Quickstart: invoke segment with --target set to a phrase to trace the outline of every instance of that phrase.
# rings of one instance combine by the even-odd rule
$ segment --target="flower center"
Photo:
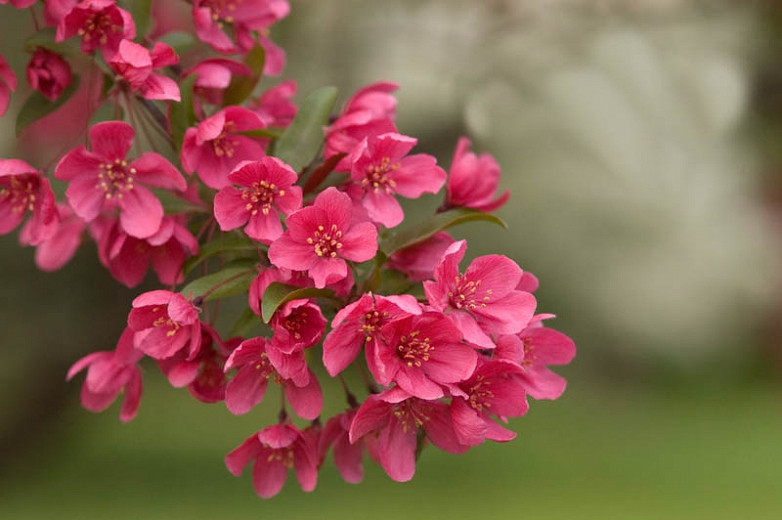
[[[255,363],[255,369],[260,372],[259,377],[268,378],[276,373],[275,369],[273,367],[269,361],[266,353],[265,352],[260,355],[260,359]]]
[[[233,122],[229,121],[225,123],[225,124],[220,134],[216,138],[211,141],[214,152],[217,157],[221,157],[225,156],[231,158],[234,154],[234,147],[239,146],[239,140],[230,138],[228,134],[233,128]]]
[[[527,367],[532,366],[536,358],[535,347],[532,343],[532,338],[522,338],[523,346],[523,357],[521,363],[523,367]]]
[[[12,211],[19,214],[23,213],[27,210],[33,211],[39,186],[39,181],[35,175],[22,175],[20,176],[14,176],[10,178],[10,186],[6,187],[0,188],[0,200],[4,203],[10,203]]]
[[[170,317],[166,316],[161,316],[154,321],[153,324],[154,327],[165,327],[169,329],[166,333],[166,337],[173,337],[178,331],[180,327],[179,323],[173,321]]]
[[[242,3],[243,0],[209,0],[201,3],[201,5],[209,8],[212,20],[216,22],[219,28],[223,27],[221,20],[228,23],[233,23],[234,19],[232,14],[236,11],[238,5]]]
[[[293,467],[294,463],[294,453],[292,447],[273,449],[267,458],[267,462],[277,462],[283,465],[284,467],[289,469]],[[267,444],[266,447],[271,449]]]
[[[430,358],[430,352],[434,351],[434,346],[429,343],[430,338],[419,339],[420,331],[417,330],[412,332],[407,336],[402,336],[396,348],[399,356],[402,361],[406,363],[408,367],[414,366],[419,367]]]
[[[431,417],[427,414],[432,410],[430,408],[421,406],[417,409],[413,409],[408,402],[403,402],[394,406],[393,413],[396,418],[402,427],[403,432],[406,433],[411,430],[420,428]]]
[[[134,186],[134,177],[137,171],[134,167],[127,168],[128,164],[126,160],[116,159],[113,162],[101,163],[99,167],[101,171],[98,175],[98,182],[95,187],[105,192],[105,199],[111,199],[115,196],[120,199],[123,197],[123,192],[131,191]]]
[[[297,340],[302,339],[301,329],[307,324],[307,314],[303,311],[296,310],[284,320],[283,327]]]
[[[484,309],[491,298],[492,291],[491,289],[483,291],[483,297],[480,292],[481,279],[473,281],[463,276],[457,276],[454,282],[453,290],[448,292],[449,299],[452,306],[458,309],[473,310],[479,307]]]
[[[389,316],[388,312],[380,312],[376,310],[373,310],[366,313],[362,319],[362,323],[358,331],[365,334],[365,339],[370,342],[373,338],[373,334],[385,323],[385,319]]]
[[[320,224],[318,228],[311,237],[307,239],[307,243],[314,246],[315,253],[320,257],[329,257],[333,258],[337,256],[337,250],[342,248],[343,244],[339,241],[342,237],[343,233],[338,229],[336,225],[332,225],[328,231]]]
[[[253,183],[251,187],[242,190],[242,199],[246,202],[245,209],[254,216],[260,211],[264,215],[268,215],[272,204],[277,196],[281,197],[285,195],[285,190],[280,190],[274,183],[268,183],[265,179],[257,182]]]
[[[85,20],[82,26],[77,32],[85,43],[96,41],[101,45],[106,45],[108,41],[109,33],[114,32],[122,32],[122,27],[113,23],[110,16],[103,12],[92,12]]]
[[[469,403],[472,408],[480,412],[491,407],[491,403],[489,401],[494,395],[489,389],[491,383],[485,380],[484,376],[478,376],[475,383],[472,386],[469,391]]]
[[[392,194],[397,183],[388,175],[400,167],[399,162],[391,165],[389,157],[383,157],[380,163],[371,165],[367,167],[366,176],[361,182],[361,186],[366,190],[371,189],[378,193],[382,188],[388,194]]]

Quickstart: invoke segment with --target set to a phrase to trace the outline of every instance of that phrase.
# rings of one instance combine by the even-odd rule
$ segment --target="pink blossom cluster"
[[[414,476],[417,455],[428,443],[457,455],[488,440],[505,443],[516,436],[506,423],[528,412],[528,399],[557,399],[565,389],[565,380],[547,367],[568,364],[576,354],[573,340],[543,323],[554,315],[537,312],[538,280],[505,255],[481,255],[465,265],[466,241],[454,239],[445,229],[467,220],[502,222],[490,214],[508,201],[508,192],[497,195],[501,169],[489,154],[472,154],[468,138],[460,139],[447,172],[431,154],[413,152],[418,140],[402,134],[395,124],[397,84],[381,81],[358,90],[335,115],[327,96],[306,98],[322,105],[295,104],[296,83],[290,80],[265,88],[259,78],[282,73],[284,55],[269,38],[270,27],[290,13],[287,0],[195,0],[180,6],[158,1],[151,12],[154,27],[139,35],[133,17],[113,0],[56,0],[41,6],[29,1],[11,2],[14,7],[40,10],[45,24],[56,29],[51,43],[32,50],[27,83],[51,104],[64,95],[79,70],[112,71],[98,104],[112,108],[116,117],[84,128],[84,139],[47,164],[34,166],[20,159],[0,159],[0,234],[21,226],[20,243],[36,247],[36,264],[45,271],[63,267],[84,242],[94,241],[100,262],[117,281],[131,288],[141,284],[151,266],[163,288],[137,295],[115,350],[90,353],[71,366],[67,379],[86,369],[80,401],[87,410],[102,411],[123,394],[120,420],[129,421],[138,413],[142,392],[142,363],[151,358],[173,387],[185,387],[201,403],[223,403],[232,415],[248,414],[264,402],[271,383],[282,395],[277,424],[262,425],[224,458],[229,471],[238,476],[250,462],[255,491],[264,498],[278,494],[291,468],[303,490],[312,491],[329,452],[342,477],[353,484],[362,480],[365,453],[398,482]],[[169,31],[181,29],[170,11],[189,9],[197,49],[181,54],[160,39]],[[409,224],[399,200],[444,193],[442,204],[424,224]],[[247,310],[228,333],[214,327],[220,299],[244,298]],[[15,74],[0,56],[0,114],[17,87]],[[334,416],[324,417],[324,390],[345,396],[346,409]],[[82,56],[76,62],[59,51],[76,39]],[[64,125],[54,106],[50,124]]]

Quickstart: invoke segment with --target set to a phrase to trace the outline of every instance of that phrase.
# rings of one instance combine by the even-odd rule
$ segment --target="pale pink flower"
[[[351,221],[352,213],[352,204],[349,197],[331,186],[318,195],[312,206],[303,208],[291,214],[286,221],[289,230],[272,243],[269,249],[269,260],[276,266],[299,271],[307,271],[319,289],[348,277],[347,260],[355,262],[364,262],[373,258],[377,250],[377,231],[374,225],[368,222],[363,222],[353,225]]]
[[[120,224],[127,233],[137,238],[147,238],[156,233],[160,227],[163,217],[163,207],[159,200],[145,185],[183,191],[186,187],[186,183],[180,172],[167,160],[159,154],[148,152],[129,162],[126,158],[136,133],[129,124],[119,121],[109,121],[96,124],[90,128],[89,135],[92,146],[91,152],[82,145],[71,151],[60,160],[55,169],[55,177],[69,182],[66,195],[71,206],[77,214],[87,222],[94,220],[105,210],[119,210]]]
[[[363,479],[363,473],[362,459],[365,446],[364,437],[351,444],[349,435],[350,427],[355,416],[355,410],[351,410],[331,418],[321,432],[318,445],[319,458],[323,460],[329,448],[333,446],[334,463],[343,479],[350,483],[360,483]]]
[[[224,370],[238,369],[236,374],[227,385],[225,397],[226,406],[233,413],[238,415],[246,413],[263,400],[270,379],[280,385],[288,402],[295,413],[304,419],[313,420],[320,415],[323,403],[322,392],[316,376],[308,368],[308,383],[299,386],[293,380],[282,377],[268,358],[267,351],[270,343],[264,338],[247,339],[233,351],[226,362]]]
[[[157,69],[178,63],[179,59],[174,50],[165,43],[157,42],[151,51],[144,47],[129,40],[122,40],[119,45],[118,52],[108,61],[111,68],[124,79],[133,91],[138,91],[144,98],[154,100],[167,100],[180,101],[180,92],[177,83],[172,79],[164,75],[152,73],[153,69]]]
[[[100,48],[105,60],[109,61],[117,50],[121,40],[126,39],[133,40],[136,35],[135,24],[129,12],[116,6],[115,0],[82,0],[59,20],[55,40],[59,42],[77,35],[81,38],[81,51],[86,54],[92,53],[96,48]]]
[[[527,326],[535,311],[536,301],[533,295],[516,289],[522,277],[522,270],[513,260],[501,255],[489,255],[476,258],[461,275],[458,266],[466,251],[466,241],[459,241],[449,246],[440,263],[435,270],[434,281],[423,282],[426,295],[433,308],[447,314],[459,328],[467,341],[481,348],[490,349],[496,347],[490,335],[517,333]]]
[[[257,141],[240,133],[264,128],[264,124],[258,115],[247,109],[235,106],[229,106],[203,121],[196,127],[187,128],[181,151],[181,158],[184,169],[190,174],[197,172],[202,181],[208,186],[215,189],[221,189],[231,185],[228,175],[242,161],[256,161],[265,156],[263,148]]]
[[[120,338],[115,351],[101,351],[90,354],[80,359],[70,367],[67,376],[67,380],[71,379],[79,372],[87,368],[88,372],[81,391],[81,404],[87,409],[94,412],[104,411],[113,402],[120,393],[124,391],[125,395],[120,414],[120,420],[124,422],[132,420],[138,411],[142,390],[142,376],[136,364],[144,355],[133,347],[133,332],[130,328],[126,328]]]
[[[350,171],[353,188],[349,193],[355,199],[360,200],[370,219],[389,228],[397,226],[404,219],[404,213],[395,195],[400,195],[406,198],[417,198],[426,193],[437,193],[446,181],[446,172],[436,164],[436,160],[432,155],[423,154],[407,155],[417,142],[416,139],[394,133],[390,133],[365,139],[358,144],[348,158],[351,165]]]
[[[28,82],[33,89],[40,91],[49,101],[54,101],[59,98],[65,88],[70,85],[72,78],[71,68],[67,61],[59,54],[43,48],[38,48],[33,54],[27,67],[26,72]]]
[[[343,371],[357,356],[365,342],[374,344],[381,340],[380,331],[383,326],[395,320],[422,313],[421,307],[413,295],[392,295],[386,296],[363,294],[360,299],[339,310],[331,323],[332,330],[325,339],[323,345],[323,364],[332,377]],[[374,353],[376,349],[367,349],[366,354]]]
[[[132,309],[128,317],[128,325],[134,332],[134,347],[156,360],[170,358],[182,349],[187,349],[187,359],[191,360],[195,358],[199,351],[202,339],[201,324],[198,317],[200,310],[180,294],[162,290],[156,290],[141,294],[132,301]]]
[[[373,451],[379,460],[380,464],[392,480],[403,482],[411,480],[415,471],[415,456],[418,445],[419,432],[423,430],[424,437],[440,449],[457,454],[467,451],[469,447],[458,442],[446,403],[438,401],[427,401],[412,397],[396,386],[377,395],[370,395],[357,411],[350,428],[349,434],[350,442],[355,443],[365,436],[372,434],[378,435],[373,442]]]
[[[510,195],[508,189],[495,199],[493,198],[498,186],[500,178],[500,168],[497,162],[491,155],[485,153],[478,156],[468,151],[471,143],[465,136],[459,139],[453,158],[446,187],[446,196],[445,207],[465,207],[491,213],[506,203]]]
[[[0,55],[0,117],[4,114],[8,107],[10,100],[10,93],[16,90],[17,86],[17,77],[2,55]]]
[[[48,179],[39,173],[34,167],[23,161],[15,159],[0,159],[0,234],[8,233],[18,226],[28,212],[33,213],[25,227],[22,242],[27,245],[37,246],[52,237],[57,230],[58,220],[55,198]]]
[[[56,271],[66,264],[73,257],[81,243],[81,238],[86,226],[83,220],[79,218],[67,204],[57,203],[58,221],[56,231],[49,237],[36,245],[35,262],[38,268],[44,271]],[[24,244],[30,244],[33,240],[34,233],[32,219],[23,227],[19,240]]]
[[[244,231],[249,237],[269,245],[283,233],[280,214],[288,215],[302,207],[302,188],[294,185],[298,177],[292,168],[279,159],[271,157],[263,157],[257,161],[242,163],[228,175],[228,180],[242,188],[231,186],[223,188],[214,198],[214,215],[223,231],[231,230],[246,224]]]
[[[256,493],[265,499],[278,494],[285,482],[288,470],[293,468],[299,483],[304,491],[313,491],[317,482],[317,450],[312,436],[307,435],[291,424],[277,424],[266,428],[248,438],[244,442],[225,457],[225,463],[229,471],[236,476],[240,476],[246,465],[253,461],[253,482]]]
[[[434,277],[434,270],[439,263],[448,247],[456,241],[446,232],[438,232],[432,237],[397,251],[389,257],[387,264],[389,268],[397,270],[407,275],[410,280],[415,282],[428,280]]]
[[[287,0],[194,0],[192,13],[197,35],[200,40],[210,45],[216,51],[226,53],[233,53],[240,50],[225,31],[226,24],[230,27],[238,40],[247,39],[250,31],[262,31],[289,14],[290,7]]]

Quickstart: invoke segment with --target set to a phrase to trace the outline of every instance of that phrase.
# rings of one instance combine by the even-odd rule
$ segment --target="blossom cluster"
[[[289,14],[288,0],[194,0],[182,6],[190,10],[192,45],[180,54],[163,39],[173,29],[170,2],[152,4],[153,29],[138,35],[136,20],[114,0],[10,1],[54,29],[45,47],[38,34],[27,71],[28,86],[42,94],[27,101],[50,109],[50,124],[59,124],[57,107],[76,76],[72,66],[105,72],[109,84],[98,103],[115,109],[116,119],[97,121],[85,129],[86,139],[48,165],[34,166],[20,159],[0,159],[0,234],[21,226],[20,243],[36,247],[36,264],[45,271],[65,266],[84,241],[94,241],[100,261],[117,281],[131,288],[141,284],[151,266],[163,288],[136,296],[115,349],[88,354],[70,368],[68,379],[85,370],[81,404],[91,411],[103,411],[124,392],[120,420],[134,419],[142,398],[142,361],[152,358],[173,387],[187,387],[193,397],[205,403],[223,403],[232,414],[248,414],[264,401],[270,384],[282,394],[278,424],[262,426],[224,457],[228,470],[238,476],[250,462],[256,493],[267,498],[279,492],[291,468],[304,491],[312,491],[329,450],[342,477],[353,484],[362,480],[365,453],[398,482],[412,479],[419,450],[429,444],[457,454],[488,441],[507,442],[516,436],[505,423],[528,412],[528,399],[558,399],[566,381],[547,367],[570,363],[576,348],[567,336],[543,324],[554,315],[537,312],[538,280],[505,255],[478,256],[465,266],[466,241],[454,239],[445,229],[466,221],[503,222],[491,214],[508,201],[508,191],[497,195],[501,169],[491,155],[472,153],[470,140],[461,137],[447,172],[429,153],[412,153],[418,141],[396,128],[396,83],[378,82],[359,90],[334,114],[335,92],[327,87],[295,104],[296,83],[289,80],[264,89],[259,79],[282,73],[285,55],[269,38],[271,26]],[[424,223],[409,224],[399,200],[444,193],[443,202]],[[228,333],[214,328],[218,301],[225,298],[245,298],[247,310]],[[15,73],[0,56],[0,113],[18,86]],[[323,417],[324,387],[345,394],[346,410],[332,417]],[[360,389],[347,371],[360,376]]]

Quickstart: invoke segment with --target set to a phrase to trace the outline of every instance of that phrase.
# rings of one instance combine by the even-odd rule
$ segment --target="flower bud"
[[[27,79],[32,88],[39,91],[50,101],[54,101],[59,98],[63,91],[70,83],[72,79],[71,68],[61,55],[43,48],[38,48],[33,55],[27,68]]]

